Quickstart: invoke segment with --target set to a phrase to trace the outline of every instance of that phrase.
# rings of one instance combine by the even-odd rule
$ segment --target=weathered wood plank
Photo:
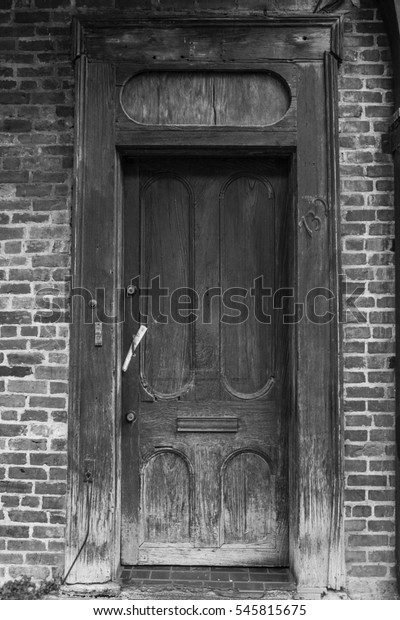
[[[95,298],[98,291],[99,312],[112,318],[116,312],[116,275],[117,229],[114,209],[115,165],[114,151],[110,147],[114,142],[114,70],[110,64],[88,64],[83,57],[78,63],[78,74],[80,89],[77,106],[78,147],[75,160],[77,179],[75,198],[74,287],[84,287],[87,292],[73,307],[73,331],[72,382],[74,386],[70,405],[71,419],[70,439],[71,455],[70,492],[66,568],[70,567],[88,531],[88,538],[84,548],[68,578],[68,583],[106,582],[112,579],[115,556],[114,542],[115,466],[115,423],[116,387],[115,383],[116,331],[113,323],[103,324],[103,347],[94,347],[94,325],[83,321],[89,298]],[[85,474],[90,474],[93,482],[85,482]],[[103,308],[101,308],[101,291],[105,291]]]
[[[340,256],[341,239],[340,226],[340,190],[339,167],[339,149],[338,138],[339,134],[338,107],[338,60],[331,54],[327,53],[325,57],[325,84],[327,107],[327,145],[329,157],[328,174],[328,203],[330,207],[330,248],[333,259],[333,267],[330,271],[330,288],[334,293],[335,297],[332,301],[333,311],[337,318],[333,323],[332,328],[333,336],[331,342],[331,370],[333,377],[331,384],[332,394],[331,431],[332,460],[331,465],[333,477],[330,551],[329,560],[328,586],[339,591],[345,582],[344,520],[343,511],[344,491],[343,487],[344,473],[344,464],[342,456],[344,449],[343,396],[341,390],[343,369],[340,362],[342,358],[343,328],[339,321],[340,313],[340,284],[338,280],[338,274],[342,274]]]
[[[237,545],[226,545],[219,549],[217,554],[214,549],[210,549],[188,546],[179,548],[169,545],[154,547],[148,544],[144,544],[140,547],[139,556],[139,565],[179,565],[214,566],[234,566],[237,562],[237,558],[240,557],[240,566],[265,566],[267,556],[270,563],[275,564],[279,561],[280,555],[280,551],[272,547],[268,547],[260,548],[256,546],[251,546],[245,547]],[[162,554],[159,553],[162,548]]]
[[[311,15],[309,19],[265,20],[261,23],[254,21],[215,20],[211,28],[206,21],[191,23],[188,19],[184,24],[178,20],[171,20],[168,27],[156,20],[146,21],[137,20],[134,24],[124,23],[122,34],[119,24],[98,29],[86,26],[85,49],[90,59],[111,60],[115,62],[138,62],[149,64],[155,61],[181,61],[185,59],[192,61],[243,61],[250,60],[257,62],[287,58],[296,58],[306,60],[321,60],[325,51],[332,49],[332,26],[338,21],[332,18],[313,18]],[[286,28],[273,28],[285,24]],[[258,55],[253,54],[256,48]]]
[[[320,287],[326,292],[331,290],[332,282],[331,278],[334,238],[330,222],[333,217],[328,172],[327,110],[325,104],[325,70],[322,62],[318,65],[303,64],[302,86],[299,93],[299,112],[302,122],[299,126],[298,159],[298,210],[296,218],[298,224],[297,299],[305,304],[306,314],[297,326],[298,359],[297,364],[297,432],[296,451],[297,455],[296,492],[297,497],[292,507],[293,537],[291,546],[293,567],[300,586],[326,587],[329,579],[329,564],[333,519],[332,508],[335,495],[336,458],[333,435],[334,430],[332,412],[337,409],[337,373],[335,353],[330,347],[337,337],[336,325],[337,315],[327,315],[323,321],[319,316],[334,309],[331,302],[317,308],[311,293]],[[296,516],[293,512],[296,505],[299,512]],[[327,254],[332,258],[326,261]]]
[[[132,130],[132,123],[123,130],[116,130],[116,142],[123,152],[134,154],[140,147],[162,147],[172,150],[176,148],[200,147],[207,148],[212,146],[219,147],[232,147],[238,149],[245,146],[248,150],[255,146],[266,150],[272,147],[278,147],[281,154],[286,149],[292,151],[296,145],[296,133],[291,131],[256,130],[247,130],[239,131],[235,128],[231,131],[215,129],[209,130],[202,128],[198,130],[185,130],[184,134],[181,130],[166,129],[162,130]]]

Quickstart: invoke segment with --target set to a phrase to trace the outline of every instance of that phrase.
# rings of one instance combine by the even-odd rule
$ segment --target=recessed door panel
[[[141,543],[159,543],[166,544],[189,543],[191,538],[190,524],[191,498],[190,470],[182,455],[171,450],[158,450],[142,467],[142,491],[141,504],[143,529]]]
[[[223,501],[222,520],[222,534],[224,544],[235,544],[274,545],[275,515],[275,499],[274,476],[264,455],[257,453],[244,451],[234,455],[229,459],[224,469],[222,479],[223,486],[222,497]]]
[[[152,395],[162,398],[178,397],[185,389],[191,381],[193,350],[192,325],[177,323],[171,313],[171,304],[177,291],[192,288],[193,255],[192,224],[194,216],[193,198],[190,185],[177,175],[159,172],[152,175],[143,186],[140,193],[141,227],[141,261],[140,270],[142,295],[141,300],[141,309],[144,315],[150,317],[148,334],[143,343],[141,361],[141,377],[144,388]],[[162,288],[159,295],[157,286]]]
[[[228,159],[172,158],[139,159],[129,165],[125,208],[125,235],[139,244],[125,247],[125,283],[138,282],[136,298],[127,300],[124,343],[144,322],[149,329],[123,379],[123,411],[135,411],[135,422],[122,421],[124,451],[131,461],[123,480],[123,561],[137,564],[284,565],[288,563],[287,491],[288,367],[288,335],[281,316],[275,316],[271,302],[274,290],[286,284],[288,262],[284,257],[290,236],[287,226],[287,161],[259,158]]]
[[[262,316],[257,306],[262,304],[256,297],[256,288],[261,282],[260,278],[268,280],[269,287],[273,290],[275,283],[274,256],[275,246],[275,199],[272,187],[265,177],[247,173],[233,175],[222,189],[220,197],[220,262],[221,284],[224,294],[224,318],[221,324],[221,366],[222,376],[226,390],[234,396],[246,399],[262,395],[271,385],[274,345],[272,320],[268,314]]]

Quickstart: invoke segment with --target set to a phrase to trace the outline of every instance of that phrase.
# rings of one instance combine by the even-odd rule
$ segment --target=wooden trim
[[[336,269],[336,228],[337,206],[332,204],[332,176],[336,179],[337,157],[329,155],[332,150],[329,109],[315,104],[330,97],[335,102],[330,80],[326,70],[332,69],[330,64],[303,64],[299,93],[299,115],[297,161],[298,174],[297,253],[296,277],[297,299],[304,303],[306,316],[298,323],[296,331],[297,351],[296,386],[296,468],[294,475],[295,498],[291,510],[291,517],[297,541],[292,539],[291,553],[293,570],[300,588],[319,587],[332,587],[336,589],[342,585],[342,556],[340,547],[341,511],[341,498],[338,462],[340,455],[338,447],[338,375],[336,350],[330,350],[337,337],[337,314],[331,300],[325,311],[333,314],[320,322],[318,310],[313,317],[312,291],[321,289],[327,296],[337,294],[332,285],[335,279],[332,275]],[[333,167],[333,176],[327,172]]]
[[[309,26],[320,28],[333,29],[334,36],[337,43],[342,44],[337,37],[337,28],[343,24],[343,18],[337,15],[301,13],[294,15],[277,14],[265,16],[220,16],[207,14],[190,16],[186,13],[175,12],[167,18],[164,14],[155,15],[153,11],[145,15],[141,13],[132,13],[132,11],[100,11],[95,15],[80,15],[73,18],[85,28],[82,34],[83,39],[89,31],[102,31],[110,29],[114,29],[120,32],[137,27],[147,27],[153,24],[167,25],[177,24],[186,25],[226,27],[242,25],[250,27],[257,25],[268,27],[274,26],[280,28],[296,26],[300,29]],[[329,50],[336,54],[337,49]]]
[[[140,483],[137,474],[139,470],[139,439],[137,423],[129,424],[125,418],[127,411],[123,411],[121,420],[122,430],[121,446],[122,454],[127,455],[126,461],[123,466],[124,474],[121,480],[121,505],[122,523],[121,528],[122,542],[122,549],[121,562],[124,563],[125,559],[124,552],[130,558],[136,558],[137,563],[139,559],[139,519]],[[126,397],[126,401],[136,403],[138,399],[137,393],[138,385],[130,379],[139,369],[139,356],[132,359],[129,369],[122,379],[121,390]],[[131,173],[126,175],[124,186],[125,194],[135,196],[139,194],[139,190],[137,170],[137,163],[129,160],[124,167],[124,171]],[[126,205],[126,210],[124,214],[124,226],[139,233],[140,227],[137,210],[130,208]],[[130,329],[122,329],[124,355],[132,344],[131,336],[137,329],[130,312],[126,318]],[[132,277],[131,253],[124,252],[124,272]],[[136,263],[139,264],[139,247],[136,246]],[[123,280],[127,282],[127,275]]]
[[[331,418],[331,431],[333,482],[332,515],[330,541],[331,548],[329,558],[328,586],[335,590],[339,590],[345,583],[344,522],[344,441],[343,399],[342,388],[343,383],[342,356],[343,328],[340,319],[341,300],[340,284],[338,276],[341,272],[340,249],[341,244],[340,229],[340,189],[339,166],[339,145],[338,141],[339,131],[338,106],[338,59],[332,54],[327,53],[325,57],[325,80],[327,131],[327,146],[329,159],[328,170],[328,201],[331,211],[329,234],[330,238],[332,263],[330,271],[330,289],[336,294],[333,302],[334,312],[337,318],[332,328],[333,335],[330,348],[331,364],[334,369],[336,381],[332,383],[331,390],[332,405]]]
[[[192,130],[144,130],[116,131],[116,143],[119,148],[126,150],[130,147],[138,148],[149,147],[158,148],[162,147],[175,148],[200,147],[208,148],[212,146],[224,148],[229,146],[250,148],[255,147],[267,148],[272,147],[285,147],[292,150],[296,147],[296,132],[262,131],[230,131],[218,130]]]
[[[252,28],[330,28],[329,44],[323,55],[292,58],[290,47],[285,61],[297,63],[300,76],[298,132],[251,131],[199,132],[187,130],[165,131],[134,131],[115,132],[115,69],[120,57],[105,46],[98,56],[89,45],[89,37],[97,37],[96,46],[108,30],[128,34],[130,29],[159,27],[165,25],[165,19],[110,20],[109,14],[98,19],[80,18],[75,28],[75,50],[78,89],[75,169],[76,179],[74,217],[74,286],[84,286],[90,291],[103,286],[108,294],[107,314],[115,314],[122,300],[117,290],[122,280],[121,249],[122,205],[121,174],[115,148],[124,154],[159,151],[188,152],[191,148],[234,152],[292,153],[296,149],[293,190],[299,194],[295,221],[298,287],[299,301],[304,301],[310,288],[324,286],[337,293],[337,216],[338,212],[337,103],[337,59],[340,55],[341,22],[338,18],[315,16],[239,19],[170,19],[168,23],[188,28],[203,25],[210,29],[243,26],[251,33]],[[72,334],[70,425],[69,451],[70,455],[67,554],[67,570],[85,538],[90,503],[90,526],[88,540],[68,579],[70,583],[98,583],[115,579],[118,558],[119,514],[118,498],[120,463],[119,433],[122,425],[122,441],[131,441],[120,411],[120,390],[121,330],[113,324],[103,324],[103,346],[94,348],[94,325],[85,325],[79,318],[88,304],[85,300],[75,307]],[[291,441],[294,455],[291,466],[291,565],[301,587],[340,588],[343,584],[341,461],[341,437],[337,351],[330,352],[331,343],[339,339],[337,316],[329,325],[299,324],[296,329],[296,342],[300,348],[297,368]],[[137,455],[131,440],[132,459],[122,467],[133,468]],[[132,528],[137,520],[137,506],[132,506]],[[85,482],[85,473],[92,474],[93,482]],[[122,478],[122,501],[127,501]],[[337,297],[331,311],[337,311]]]
[[[87,540],[68,578],[68,583],[101,583],[110,581],[115,573],[114,556],[115,466],[115,433],[116,383],[114,379],[117,349],[116,324],[104,322],[104,314],[112,317],[116,309],[118,255],[117,226],[114,210],[115,163],[114,112],[114,67],[109,64],[89,64],[83,55],[77,64],[78,89],[77,106],[77,143],[75,161],[76,183],[74,201],[74,248],[73,287],[83,289],[79,300],[73,295],[70,417],[69,442],[69,490],[66,571],[71,568],[83,542]],[[103,322],[103,346],[95,348],[95,315],[102,310],[103,318],[97,319]],[[88,305],[94,298],[99,306],[88,314]]]
[[[290,49],[286,59],[322,60],[324,51],[329,51],[339,58],[342,56],[343,24],[342,17],[317,14],[298,15],[291,17],[287,16],[249,17],[192,17],[175,15],[167,19],[163,16],[132,16],[131,11],[124,16],[120,13],[98,14],[95,18],[91,16],[78,16],[73,19],[80,23],[80,28],[74,27],[75,42],[74,49],[79,55],[84,49],[90,61],[99,60],[118,63],[131,62],[138,59],[138,55],[143,54],[147,62],[152,63],[155,59],[152,51],[146,57],[146,45],[136,40],[144,32],[154,30],[152,41],[156,40],[161,29],[175,30],[183,29],[188,34],[195,28],[203,29],[213,37],[217,27],[220,32],[219,41],[230,28],[244,28],[250,32],[255,28],[269,28],[273,34],[275,30],[294,29],[289,41]],[[296,37],[296,33],[307,30],[327,30],[329,35],[328,50],[319,51],[321,43],[319,39],[313,42],[307,37]],[[176,41],[174,46],[170,41],[166,56],[170,61],[182,59],[182,51]],[[285,58],[285,54],[279,54],[274,43],[267,42],[267,53],[261,61]],[[132,42],[133,57],[130,47],[124,41],[118,41],[118,33],[124,33]],[[228,62],[233,59],[236,47],[240,49],[240,45],[232,48],[224,60]],[[206,64],[212,60],[211,55],[207,60],[202,53],[199,58],[203,59]],[[258,59],[251,56],[252,61],[256,64]],[[194,60],[189,53],[187,60]],[[311,51],[314,44],[315,52]],[[305,56],[302,50],[306,51]]]
[[[70,332],[70,381],[68,431],[68,491],[67,502],[65,574],[69,571],[78,551],[75,539],[76,523],[75,508],[79,491],[79,473],[74,465],[80,450],[80,433],[79,416],[74,406],[80,399],[81,379],[80,350],[81,346],[80,331],[80,326],[78,322],[72,321]],[[82,252],[84,241],[82,219],[82,210],[80,206],[80,198],[83,192],[84,182],[83,154],[86,147],[86,140],[84,120],[85,114],[85,97],[87,77],[87,59],[82,55],[75,64],[75,82],[78,95],[76,99],[75,110],[75,125],[74,182],[72,221],[72,282],[82,282]]]
[[[72,21],[72,60],[74,61],[84,54],[85,36],[84,27],[81,21],[75,17],[74,17]]]
[[[122,427],[123,421],[121,405],[122,401],[122,387],[120,382],[116,380],[115,409],[115,501],[114,526],[114,555],[111,559],[112,564],[112,578],[116,577],[121,561],[121,547],[122,543],[121,530],[122,474],[122,462],[119,457],[122,452]],[[115,258],[116,264],[115,273],[116,293],[120,292],[119,298],[116,299],[116,314],[123,317],[123,301],[124,297],[123,282],[123,260],[124,252],[123,241],[124,188],[123,165],[123,159],[115,149],[115,212],[116,216],[115,231],[116,238],[115,251]],[[122,362],[124,353],[122,336],[123,326],[122,322],[116,327],[115,360],[116,377],[122,376]]]

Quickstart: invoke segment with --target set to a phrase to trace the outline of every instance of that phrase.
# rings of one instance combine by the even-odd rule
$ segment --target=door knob
[[[127,422],[132,423],[136,422],[137,417],[134,411],[130,411],[126,414],[126,418]]]
[[[131,297],[135,295],[137,291],[137,287],[134,285],[129,285],[126,290],[126,293],[128,297]]]

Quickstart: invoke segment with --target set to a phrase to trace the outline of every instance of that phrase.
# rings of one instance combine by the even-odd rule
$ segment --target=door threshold
[[[289,568],[241,567],[177,566],[122,566],[120,580],[123,588],[144,590],[155,589],[169,598],[168,594],[184,590],[197,594],[200,599],[207,592],[217,591],[224,594],[224,598],[234,598],[238,595],[243,598],[248,595],[263,598],[269,593],[278,591],[280,597],[286,598],[296,590],[295,582]]]

